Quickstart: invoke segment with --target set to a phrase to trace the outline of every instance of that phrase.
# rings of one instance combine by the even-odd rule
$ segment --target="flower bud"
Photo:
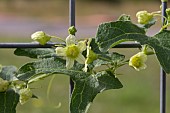
[[[69,34],[74,35],[75,35],[75,34],[77,31],[75,27],[76,26],[71,26],[71,28],[70,26],[68,30]]]
[[[166,11],[167,16],[170,16],[170,8],[167,8]]]
[[[34,33],[31,35],[31,37],[32,39],[39,42],[41,45],[45,45],[51,38],[52,37],[48,35],[42,31],[38,31]]]
[[[149,21],[153,18],[153,14],[151,13],[146,12],[148,11],[139,11],[136,15],[136,16],[138,19],[138,23],[142,24],[146,24],[150,22]]]
[[[4,79],[0,78],[0,92],[4,92],[8,89],[9,83],[7,80],[2,80]]]
[[[139,71],[146,68],[147,67],[145,63],[147,59],[147,55],[145,54],[144,53],[144,52],[140,52],[130,58],[129,65],[130,66],[131,66],[138,71]]]
[[[21,89],[19,92],[20,96],[20,102],[22,105],[26,103],[32,96],[33,95],[30,89],[28,88],[23,88],[25,89]]]

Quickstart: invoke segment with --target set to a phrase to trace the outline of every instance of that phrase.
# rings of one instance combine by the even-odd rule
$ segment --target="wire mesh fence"
[[[55,45],[59,43],[47,43],[47,44],[43,46],[38,44],[39,43],[0,43],[0,48],[50,48]],[[166,113],[166,74],[161,68],[160,73],[160,113]],[[74,0],[69,0],[69,26],[76,26],[75,19],[75,5],[76,1]],[[114,47],[117,48],[139,48],[141,47],[140,44],[136,43],[124,43],[120,44]],[[165,11],[167,7],[167,2],[162,2],[162,23],[164,23],[164,21],[165,21],[163,17],[166,16],[166,15]],[[72,91],[73,90],[74,84],[70,79],[70,96]]]

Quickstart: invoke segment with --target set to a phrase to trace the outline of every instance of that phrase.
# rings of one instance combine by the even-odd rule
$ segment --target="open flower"
[[[25,89],[21,89],[19,92],[20,96],[20,100],[19,100],[22,105],[26,103],[32,96],[33,95],[30,89],[28,88],[23,88]]]
[[[57,47],[56,49],[56,53],[58,56],[62,56],[66,57],[66,68],[68,69],[72,68],[74,64],[74,60],[75,60],[81,64],[84,64],[85,62],[85,58],[82,54],[83,51],[86,50],[86,45],[85,41],[81,41],[77,43],[79,44],[76,44],[76,38],[75,36],[70,34],[66,39],[66,47]]]
[[[0,78],[0,92],[3,92],[7,90],[9,85],[9,82],[6,80],[2,80],[4,79]]]
[[[45,45],[51,38],[52,37],[48,35],[42,31],[38,31],[34,33],[31,35],[31,37],[32,39],[38,42],[42,45]]]
[[[145,54],[143,53],[145,52],[140,52],[136,54],[130,58],[129,65],[130,66],[134,67],[137,71],[139,71],[146,68],[147,67],[145,63],[147,59],[147,55]]]
[[[138,23],[142,24],[146,24],[150,22],[149,21],[153,18],[154,14],[153,13],[149,13],[146,11],[141,11],[137,12],[136,16],[138,19]]]

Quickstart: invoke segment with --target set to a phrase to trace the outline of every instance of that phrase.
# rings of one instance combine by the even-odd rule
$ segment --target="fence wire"
[[[59,43],[47,43],[47,44],[42,46],[37,43],[0,43],[0,49],[3,48],[50,48],[54,46]],[[166,113],[166,74],[161,67],[160,76],[160,113]],[[69,26],[75,26],[75,0],[69,0]],[[114,47],[115,48],[139,48],[141,47],[139,43],[123,43],[121,44],[120,44]],[[167,2],[162,2],[162,24],[163,22],[164,24],[165,20],[163,17],[166,17],[166,13],[165,11],[167,7]],[[69,96],[71,96],[72,91],[74,87],[74,84],[71,79],[70,82],[70,92]]]

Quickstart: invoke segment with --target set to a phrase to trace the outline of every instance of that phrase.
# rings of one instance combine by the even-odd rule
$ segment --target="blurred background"
[[[30,37],[32,33],[41,30],[51,35],[56,35],[64,38],[68,35],[67,30],[69,26],[69,0],[0,0],[0,42],[30,42],[32,41]],[[148,69],[138,72],[131,68],[127,66],[122,67],[118,71],[119,75],[117,76],[120,80],[124,86],[124,88],[117,90],[113,90],[107,91],[98,95],[95,99],[90,109],[89,113],[159,113],[159,72],[160,68],[158,62],[154,56],[149,56],[147,63]],[[122,14],[130,14],[134,23],[137,23],[137,20],[135,16],[137,11],[144,10],[148,10],[149,12],[156,11],[160,10],[160,0],[76,0],[76,27],[78,31],[76,35],[79,38],[85,38],[94,37],[96,33],[96,28],[100,23],[115,20]],[[27,103],[23,105],[18,104],[17,113],[68,113],[69,87],[69,79],[67,76],[57,75],[54,80],[50,92],[50,97],[48,101],[47,96],[47,88],[51,77],[46,78],[44,81],[40,81],[32,85],[33,90],[34,94],[40,98],[38,99],[32,99]],[[13,65],[20,66],[28,61],[33,60],[28,58],[20,57],[13,55],[14,49],[0,49],[0,64],[5,65]],[[112,50],[127,55],[126,60],[140,50],[137,49],[114,49]],[[167,82],[167,113],[170,113],[170,96],[170,84]],[[160,20],[152,29],[148,31],[148,35],[152,35],[158,31],[159,31],[161,25]],[[167,81],[170,81],[170,77],[168,75]]]

